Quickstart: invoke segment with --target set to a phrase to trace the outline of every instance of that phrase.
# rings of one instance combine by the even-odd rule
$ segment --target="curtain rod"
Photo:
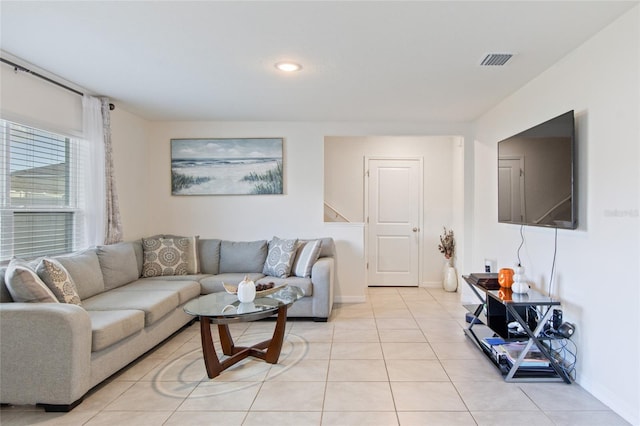
[[[29,69],[25,67],[8,60],[4,58],[0,57],[0,61],[14,67],[14,71],[19,71],[27,73],[51,83],[74,93],[80,96],[84,96],[84,93],[74,89],[61,83]],[[115,105],[110,102],[109,107],[110,111],[115,109]]]

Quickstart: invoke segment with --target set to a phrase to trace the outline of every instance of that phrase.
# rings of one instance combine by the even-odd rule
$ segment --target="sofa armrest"
[[[311,279],[313,286],[313,317],[317,319],[328,319],[332,311],[334,296],[334,257],[320,257],[314,264],[312,268]]]
[[[0,402],[12,404],[38,404],[67,405],[76,402],[90,389],[91,355],[91,339],[92,333],[90,317],[84,309],[76,305],[59,303],[1,303],[0,308],[0,338],[2,342],[0,346]]]

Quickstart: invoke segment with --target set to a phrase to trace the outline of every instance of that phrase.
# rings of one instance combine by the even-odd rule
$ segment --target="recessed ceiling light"
[[[296,63],[290,62],[279,62],[275,64],[275,67],[280,70],[286,72],[294,72],[299,70],[302,69],[302,66]]]

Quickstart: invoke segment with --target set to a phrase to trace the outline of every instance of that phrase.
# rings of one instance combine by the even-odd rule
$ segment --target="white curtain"
[[[84,137],[87,144],[87,159],[84,163],[84,206],[84,232],[86,245],[90,246],[116,243],[122,241],[122,227],[115,184],[112,154],[109,99],[105,98],[100,99],[95,97],[84,95],[83,100],[83,127]]]
[[[84,164],[84,235],[87,246],[100,245],[104,243],[105,237],[106,198],[105,193],[105,157],[103,123],[101,108],[101,100],[95,97],[85,95],[82,102],[83,106],[83,131],[88,150],[88,157]]]

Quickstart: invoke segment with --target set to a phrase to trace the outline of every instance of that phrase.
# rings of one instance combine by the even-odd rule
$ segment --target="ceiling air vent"
[[[513,56],[513,54],[503,53],[490,53],[485,56],[480,65],[483,66],[501,66],[505,65],[508,60]]]

